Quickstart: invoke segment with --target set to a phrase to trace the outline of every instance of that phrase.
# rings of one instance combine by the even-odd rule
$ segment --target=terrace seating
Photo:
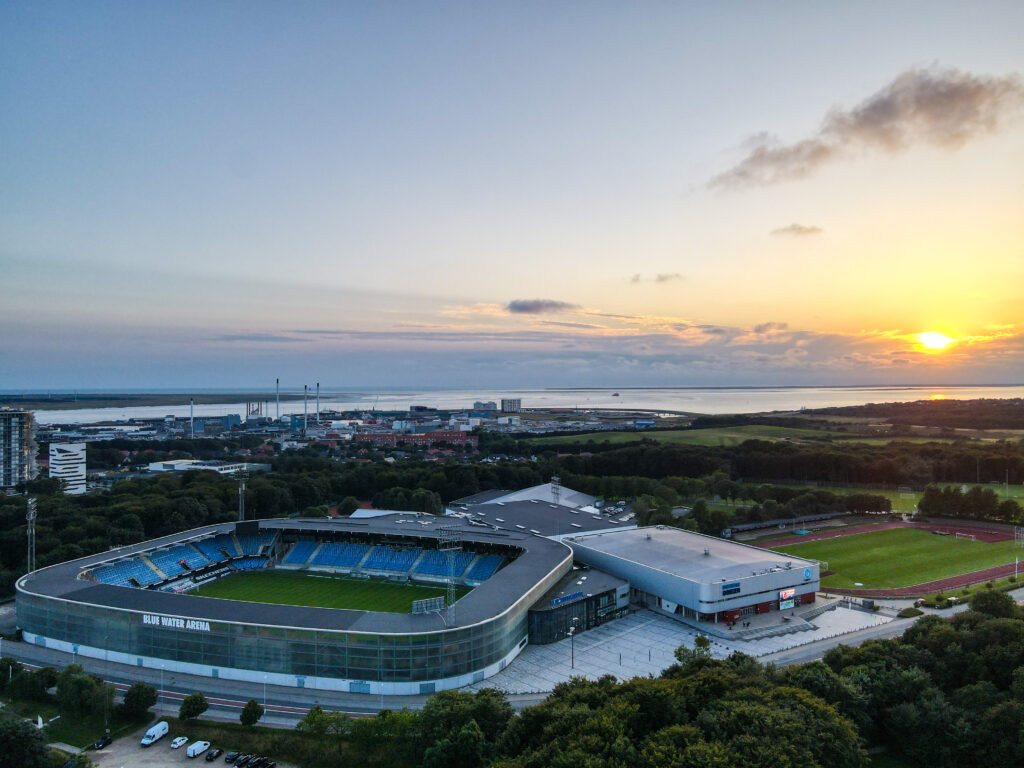
[[[413,569],[413,573],[441,576],[448,576],[448,557],[445,552],[437,550],[426,550]],[[460,577],[475,557],[475,553],[457,552],[453,554],[454,566],[454,577]]]
[[[93,573],[100,582],[123,586],[130,586],[129,580],[133,578],[142,585],[148,585],[160,581],[161,577],[146,563],[141,559],[133,557],[127,560],[118,561],[109,565],[104,565],[93,569]]]
[[[203,555],[187,544],[180,544],[165,550],[145,552],[152,562],[169,577],[185,573],[188,569],[182,567],[178,562],[184,560],[190,568],[198,568],[210,565],[210,561]]]
[[[271,544],[277,535],[275,531],[260,531],[257,535],[237,536],[242,549],[242,554],[252,556],[258,555],[264,546]]]
[[[398,549],[385,545],[375,546],[363,563],[363,568],[373,570],[385,570],[401,572],[409,570],[422,551],[422,548]]]
[[[491,577],[501,564],[504,558],[499,555],[483,555],[475,562],[466,575],[466,578],[477,581],[483,581]]]
[[[218,534],[217,536],[201,540],[193,544],[208,558],[214,562],[221,561],[225,559],[224,553],[220,550],[226,550],[232,556],[236,556],[239,554],[230,535],[224,534]]]
[[[295,545],[282,560],[283,563],[290,564],[305,564],[317,547],[320,542],[312,541],[298,541]]]
[[[370,548],[368,545],[339,542],[325,542],[309,564],[342,567],[355,567],[360,563]]]

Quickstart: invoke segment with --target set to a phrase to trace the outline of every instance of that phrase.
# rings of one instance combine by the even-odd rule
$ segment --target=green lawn
[[[192,593],[197,596],[255,602],[341,609],[364,610],[394,613],[410,613],[412,601],[445,596],[444,588],[416,584],[406,584],[282,570],[278,571],[262,570],[239,573],[201,587]],[[469,588],[459,587],[457,593],[459,598],[469,592]]]
[[[787,554],[827,562],[834,575],[822,578],[822,588],[853,588],[859,581],[865,589],[909,586],[1014,562],[1014,556],[1023,552],[1013,541],[994,543],[975,542],[915,529],[904,528],[858,534],[831,539],[784,546],[776,549]]]

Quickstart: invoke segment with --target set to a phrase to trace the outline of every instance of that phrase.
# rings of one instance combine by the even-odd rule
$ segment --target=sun
[[[919,333],[917,338],[920,344],[927,350],[938,351],[942,350],[955,343],[956,339],[947,336],[939,332],[933,331]]]

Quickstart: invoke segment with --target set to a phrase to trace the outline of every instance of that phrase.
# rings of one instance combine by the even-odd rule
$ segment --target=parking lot
[[[173,751],[170,747],[171,740],[178,734],[172,732],[148,748],[141,747],[139,743],[148,726],[139,729],[136,733],[120,738],[103,750],[96,752],[90,750],[88,754],[99,768],[172,768],[210,766],[225,767],[223,755],[208,764],[204,754],[192,760],[186,756],[187,746]],[[211,748],[224,748],[226,753],[231,751],[231,745],[223,745],[214,743]],[[293,766],[278,761],[279,768],[293,768]]]

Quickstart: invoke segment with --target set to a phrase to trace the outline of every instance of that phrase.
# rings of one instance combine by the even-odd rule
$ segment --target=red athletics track
[[[984,524],[967,522],[945,523],[911,523],[897,521],[891,522],[860,525],[826,530],[802,536],[794,536],[778,539],[754,541],[748,543],[755,545],[775,549],[781,546],[872,532],[901,528],[914,528],[929,531],[936,531],[950,534],[961,533],[975,536],[976,540],[988,543],[1013,540],[1012,529],[997,528]]]

